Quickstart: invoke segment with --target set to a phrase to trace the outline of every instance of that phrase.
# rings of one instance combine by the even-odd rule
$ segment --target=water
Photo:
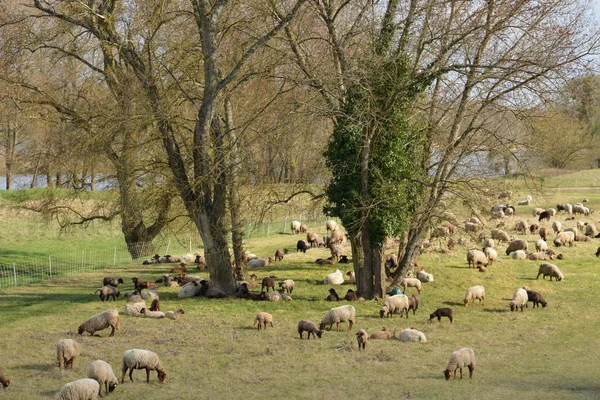
[[[33,175],[29,175],[13,175],[13,190],[27,189],[30,188],[31,183],[33,179]],[[95,190],[105,190],[110,189],[114,182],[110,179],[103,180],[101,176],[98,176],[95,185]],[[35,183],[34,187],[38,188],[41,187],[47,187],[47,180],[45,175],[38,175]],[[6,176],[0,176],[0,190],[5,190],[6,186]],[[89,185],[90,179],[88,178],[87,182]]]

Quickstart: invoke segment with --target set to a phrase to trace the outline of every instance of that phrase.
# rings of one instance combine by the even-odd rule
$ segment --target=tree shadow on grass
[[[462,306],[465,304],[461,302],[456,302],[446,301],[444,302],[443,303],[443,304],[451,306]]]
[[[48,371],[52,370],[56,368],[56,365],[50,364],[27,364],[25,365],[21,365],[16,367],[16,369],[21,370],[42,371]]]
[[[508,307],[505,309],[500,309],[494,308],[496,309],[484,308],[483,310],[484,312],[493,313],[503,313],[510,312],[510,310]]]

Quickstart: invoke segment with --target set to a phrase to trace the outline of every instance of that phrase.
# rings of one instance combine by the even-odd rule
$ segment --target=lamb
[[[409,301],[407,296],[403,294],[396,294],[385,299],[383,304],[380,310],[380,318],[387,317],[392,317],[393,313],[399,313],[401,318],[405,312],[408,319]]]
[[[99,388],[98,395],[102,398],[102,387],[104,384],[105,392],[105,396],[109,393],[114,391],[118,384],[118,380],[113,371],[111,365],[102,360],[96,360],[89,364],[87,374],[88,378],[96,380],[99,384]]]
[[[488,260],[484,252],[481,251],[477,249],[472,249],[467,252],[467,257],[466,255],[469,269],[472,265],[474,268],[478,265],[486,265],[488,264]]]
[[[587,225],[585,229],[585,235],[589,237],[595,237],[598,233],[596,226],[593,224],[591,223]]]
[[[330,294],[327,296],[326,301],[338,301],[340,300],[339,296],[335,290],[336,289],[330,288],[329,291]]]
[[[531,234],[535,234],[538,230],[539,229],[539,225],[534,223],[529,226],[529,230]]]
[[[563,274],[556,265],[548,263],[545,263],[540,265],[538,270],[538,274],[536,277],[537,280],[541,274],[542,275],[544,280],[546,276],[550,276],[550,280],[551,282],[553,277],[558,281],[560,281],[565,278]]]
[[[149,310],[152,311],[160,311],[160,300],[158,299],[154,299],[152,302]]]
[[[528,259],[531,260],[537,261],[544,260],[553,260],[554,256],[545,252],[535,252],[537,253],[532,253],[527,256]]]
[[[187,268],[185,263],[181,263],[179,267],[175,267],[170,269],[169,273],[174,273],[176,274],[183,273],[187,272]]]
[[[403,292],[406,293],[406,288],[408,287],[412,287],[416,288],[419,294],[421,293],[421,282],[419,279],[415,278],[404,278],[400,281],[400,285],[403,289]]]
[[[280,288],[280,290],[282,290],[290,294],[292,293],[295,286],[295,282],[293,280],[289,279],[281,281],[278,284]]]
[[[258,323],[258,330],[260,330],[262,326],[263,327],[264,327],[266,331],[267,324],[270,324],[272,328],[273,326],[273,319],[272,315],[266,312],[259,312],[256,316],[253,324],[255,327]]]
[[[319,242],[321,241],[319,237],[316,233],[310,232],[308,232],[307,235],[307,239],[306,239],[309,244],[311,248],[314,247],[318,247]]]
[[[460,371],[460,378],[462,379],[462,367],[468,367],[469,371],[469,376],[471,380],[476,363],[475,355],[472,348],[462,348],[452,353],[448,362],[444,375],[447,381],[454,372],[454,379],[456,379],[456,370],[459,369]]]
[[[333,232],[334,231],[337,229],[337,225],[336,221],[332,220],[328,220],[326,223],[326,230],[329,231]]]
[[[297,248],[297,252],[300,251],[306,253],[306,252],[309,247],[308,243],[304,240],[298,240],[296,248]]]
[[[115,287],[119,286],[117,285],[119,284],[123,284],[124,282],[122,278],[118,278],[118,279],[111,277],[104,277],[103,280],[103,286],[107,286],[109,285]]]
[[[427,271],[421,270],[417,272],[417,280],[418,278],[421,282],[426,283],[434,282],[434,278],[432,274],[425,272]]]
[[[119,290],[115,287],[108,285],[97,289],[94,293],[95,294],[99,292],[100,292],[99,296],[103,303],[106,299],[107,301],[112,295],[113,301],[116,301],[116,297],[120,297],[120,293]]]
[[[526,240],[519,239],[511,241],[505,251],[506,255],[508,255],[513,252],[517,250],[522,250],[526,252],[528,248],[528,244]]]
[[[432,319],[437,317],[438,321],[441,322],[441,317],[444,316],[448,317],[451,323],[453,322],[452,312],[452,308],[439,308],[434,311],[434,313],[430,314],[430,320],[429,318],[430,322]]]
[[[344,251],[343,244],[331,242],[328,246],[329,249],[332,257],[337,260],[343,256]]]
[[[300,228],[300,232],[303,233],[307,232],[307,225],[303,223],[301,223]]]
[[[73,369],[73,364],[76,359],[80,353],[80,344],[74,340],[70,339],[60,339],[58,342],[56,347],[59,370],[66,369],[70,368]]]
[[[573,246],[573,244],[575,236],[573,232],[560,232],[556,237],[553,242],[556,247],[565,246],[569,243],[569,246]]]
[[[288,250],[286,249],[277,249],[275,253],[274,259],[275,261],[279,261],[283,260],[285,254],[287,254]]]
[[[506,242],[510,241],[510,237],[508,233],[506,231],[499,229],[492,229],[491,232],[491,238],[499,241],[500,242]]]
[[[399,332],[398,339],[403,342],[411,342],[426,343],[427,341],[426,337],[423,332],[417,330],[412,328],[408,328],[403,330]]]
[[[496,261],[498,257],[496,250],[492,248],[488,247],[484,249],[484,253],[488,261],[488,265],[492,265],[494,261]]]
[[[124,314],[127,315],[131,316],[140,315],[143,309],[147,307],[145,302],[142,299],[142,301],[135,303],[130,303],[125,305]]]
[[[55,400],[97,400],[100,387],[99,383],[95,379],[84,378],[65,384],[55,398]]]
[[[155,283],[150,281],[144,280],[140,280],[136,277],[131,278],[135,288],[135,290],[140,291],[147,288],[149,289],[151,286],[155,286]]]
[[[348,301],[358,301],[358,298],[354,291],[352,289],[348,289],[347,293],[345,296],[345,300]]]
[[[266,259],[261,259],[259,258],[250,260],[247,262],[247,266],[250,267],[263,267],[267,266],[271,261],[272,263],[272,259],[270,257]]]
[[[296,234],[300,233],[301,224],[299,221],[295,220],[294,220],[292,221],[291,222],[291,229],[292,233]]]
[[[334,272],[326,276],[325,280],[324,278],[324,283],[330,285],[340,285],[344,283],[344,278],[342,273],[339,269]]]
[[[471,301],[475,302],[475,300],[480,300],[480,305],[482,306],[484,305],[485,295],[485,290],[483,286],[478,285],[476,286],[470,287],[466,292],[463,302],[465,305],[465,307],[469,307],[468,306]]]
[[[173,319],[174,320],[178,320],[180,316],[181,315],[185,313],[183,309],[181,308],[174,312],[173,311],[169,311],[165,312],[165,318]]]
[[[525,234],[528,228],[528,224],[526,220],[521,220],[515,224],[514,230],[523,234]]]
[[[128,369],[130,370],[129,375],[131,382],[133,382],[132,374],[134,369],[146,369],[147,377],[147,384],[150,380],[150,371],[156,370],[157,372],[159,382],[162,384],[166,378],[166,374],[162,363],[157,354],[151,351],[142,349],[132,349],[124,352],[123,355],[121,383],[124,383],[126,373]]]
[[[262,291],[264,291],[265,286],[266,287],[268,292],[270,287],[273,291],[275,291],[275,287],[274,289],[275,283],[275,276],[271,276],[267,277],[264,277],[262,281],[261,290]]]
[[[414,295],[408,297],[409,305],[407,312],[408,315],[408,311],[413,310],[413,315],[415,315],[418,308],[419,302],[419,298],[418,294],[412,294]]]
[[[553,221],[552,226],[553,232],[556,234],[560,233],[562,229],[562,224],[558,221],[554,220],[556,221]]]
[[[530,204],[530,201],[529,200],[526,200],[522,201],[518,201],[517,204],[519,206],[526,206]]]
[[[539,251],[537,252],[548,250],[548,247],[546,241],[542,239],[538,239],[536,242],[536,251]]]
[[[316,324],[313,322],[309,320],[300,320],[298,323],[297,329],[300,336],[300,339],[303,339],[303,333],[304,331],[308,332],[307,339],[308,341],[310,338],[311,333],[315,339],[315,336],[321,339],[322,335],[322,330],[318,329]]]
[[[516,311],[519,307],[523,313],[523,308],[526,304],[528,300],[528,296],[526,290],[522,288],[520,288],[516,290],[510,303],[510,307],[511,311]]]
[[[278,291],[274,291],[272,292],[262,292],[260,293],[265,293],[265,299],[271,301],[277,301],[281,300],[286,301],[290,301],[293,299],[288,295]]]
[[[516,260],[520,260],[525,259],[527,258],[527,254],[525,251],[521,250],[518,250],[511,253],[511,257]]]
[[[352,327],[355,322],[355,314],[356,312],[354,306],[350,305],[346,305],[338,307],[331,308],[328,312],[322,319],[318,330],[323,330],[327,324],[330,326],[329,330],[331,330],[334,323],[336,324],[336,330],[339,331],[339,323],[348,321],[349,325],[348,330],[352,330]]]
[[[6,378],[1,369],[0,370],[0,383],[1,383],[4,390],[5,390],[9,387],[11,383],[9,379]]]
[[[394,335],[385,327],[383,327],[381,331],[378,331],[371,334],[369,338],[372,340],[387,339],[391,338]]]
[[[542,240],[546,241],[547,239],[547,232],[546,228],[541,228],[539,231],[539,235]]]
[[[141,310],[141,314],[142,314],[147,318],[161,319],[165,317],[165,316],[164,312],[158,311],[151,311],[145,308]]]
[[[544,309],[547,305],[547,303],[541,295],[540,293],[533,291],[529,290],[529,288],[525,287],[522,288],[526,290],[529,302],[533,302],[533,308],[538,308],[540,303]]]
[[[359,352],[361,348],[361,346],[364,351],[365,349],[366,343],[369,338],[369,334],[363,329],[361,329],[356,333],[358,345]]]
[[[115,330],[120,330],[120,318],[117,310],[107,310],[97,315],[92,317],[81,324],[78,328],[78,334],[81,335],[85,332],[91,333],[89,334],[93,336],[95,332],[108,328],[110,326],[112,330],[109,336],[110,337],[114,336]]]

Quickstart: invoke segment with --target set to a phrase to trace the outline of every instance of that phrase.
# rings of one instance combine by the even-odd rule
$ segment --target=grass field
[[[295,328],[299,319],[318,321],[335,304],[324,301],[329,289],[321,280],[336,267],[315,265],[314,260],[328,255],[324,249],[312,249],[306,254],[291,252],[284,260],[254,272],[261,278],[268,275],[296,280],[292,302],[254,302],[236,299],[214,300],[202,298],[177,299],[177,288],[160,288],[162,311],[185,308],[180,321],[134,318],[122,314],[126,302],[121,296],[116,303],[102,303],[93,293],[106,275],[125,278],[124,290],[131,289],[130,277],[157,280],[169,267],[131,264],[87,272],[34,285],[0,290],[0,367],[13,384],[1,397],[9,399],[52,399],[66,382],[86,377],[87,365],[96,358],[109,362],[120,379],[122,353],[129,348],[145,348],[159,353],[168,374],[164,385],[159,385],[153,372],[150,385],[145,384],[143,371],[134,372],[135,383],[125,382],[108,397],[114,399],[213,399],[281,397],[296,399],[428,398],[461,399],[596,399],[600,397],[600,337],[598,260],[594,255],[600,240],[577,244],[571,248],[560,248],[566,259],[555,262],[566,276],[562,282],[535,279],[540,262],[513,260],[504,255],[504,245],[497,246],[501,262],[490,267],[486,275],[466,267],[465,254],[469,247],[456,247],[452,254],[426,253],[418,259],[435,277],[435,282],[423,285],[419,310],[407,318],[379,319],[380,302],[356,302],[357,322],[353,331],[325,332],[320,340],[300,340]],[[357,350],[355,332],[362,327],[372,333],[384,326],[397,331],[411,326],[426,333],[427,344],[407,344],[394,340],[369,342],[364,353]],[[576,202],[588,197],[589,206],[600,210],[600,194],[586,189],[535,195],[531,207],[517,207],[518,217],[532,221],[531,208],[538,206],[546,208],[561,202]],[[445,382],[442,372],[451,353],[461,347],[473,347],[478,362],[473,379]],[[93,337],[76,335],[78,325],[92,315],[115,307],[121,314],[121,331],[110,339],[106,330]],[[277,234],[264,238],[252,238],[245,243],[249,250],[265,258],[281,247],[293,248],[300,235]],[[525,285],[543,294],[549,307],[510,313],[508,304],[515,290]],[[72,371],[60,372],[56,366],[55,345],[60,338],[73,338],[81,343],[81,353]],[[464,307],[461,302],[468,287],[480,284],[486,288],[485,306]],[[269,311],[275,318],[275,328],[259,331],[251,325],[258,311]],[[428,315],[440,306],[454,309],[454,323],[428,321]],[[353,286],[346,284],[336,288],[340,294]],[[600,225],[596,214],[584,220]],[[531,247],[539,237],[526,235]],[[340,264],[343,273],[351,267]],[[324,235],[324,226],[317,231]]]

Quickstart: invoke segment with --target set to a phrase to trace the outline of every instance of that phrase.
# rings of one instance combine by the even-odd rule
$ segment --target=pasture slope
[[[310,319],[318,323],[331,306],[342,305],[324,301],[330,287],[321,283],[325,275],[339,267],[344,273],[350,266],[318,266],[313,260],[329,255],[325,249],[310,249],[305,255],[292,250],[283,260],[253,272],[260,278],[270,275],[297,281],[292,302],[254,302],[236,299],[214,300],[203,298],[177,299],[178,288],[160,288],[162,311],[185,308],[179,321],[136,318],[122,315],[125,299],[102,303],[94,293],[105,276],[124,277],[123,289],[132,289],[131,277],[155,280],[168,270],[169,266],[128,264],[59,278],[48,282],[0,291],[0,367],[13,384],[0,398],[11,399],[52,399],[65,383],[85,377],[89,362],[100,358],[110,363],[120,379],[122,351],[133,348],[146,348],[159,354],[168,374],[164,385],[158,384],[155,372],[147,386],[144,371],[134,371],[134,384],[127,381],[108,396],[112,399],[216,399],[281,397],[295,399],[431,398],[436,399],[596,399],[600,397],[600,373],[599,260],[594,255],[600,239],[560,249],[566,259],[554,261],[566,275],[564,281],[535,280],[539,262],[513,260],[504,255],[504,245],[497,246],[501,261],[491,266],[485,275],[467,267],[465,255],[470,246],[458,246],[449,254],[431,252],[421,255],[419,260],[435,278],[435,283],[424,284],[418,312],[406,318],[379,319],[380,302],[356,302],[357,322],[352,331],[324,332],[322,339],[301,341],[295,329],[299,319]],[[561,202],[576,202],[588,197],[590,206],[600,210],[600,192],[586,190],[548,192],[527,207],[517,207],[518,216],[506,222],[509,227],[520,217],[532,222],[531,209],[536,206],[547,208]],[[384,326],[397,331],[411,326],[426,333],[426,344],[406,344],[395,340],[367,342],[366,351],[357,351],[355,333],[360,327],[372,332]],[[451,353],[461,347],[473,347],[478,361],[472,380],[445,381],[442,372]],[[77,335],[77,326],[92,315],[114,307],[121,313],[121,331],[109,339],[107,329],[94,337]],[[510,313],[508,304],[515,289],[526,285],[543,294],[549,307]],[[271,256],[278,247],[293,249],[301,235],[283,234],[247,241],[247,249],[263,257]],[[73,338],[81,343],[81,353],[72,371],[60,372],[56,364],[55,345],[60,338]],[[485,306],[462,306],[462,300],[468,287],[482,284],[486,289]],[[455,323],[428,321],[428,315],[438,307],[453,307]],[[265,311],[274,315],[275,327],[259,331],[251,325],[258,311]],[[599,225],[600,214],[578,219]],[[524,236],[532,248],[538,236],[529,234]],[[342,295],[353,285],[345,284],[335,288]],[[562,214],[557,217],[566,226],[575,225]],[[325,234],[324,225],[317,233]]]

